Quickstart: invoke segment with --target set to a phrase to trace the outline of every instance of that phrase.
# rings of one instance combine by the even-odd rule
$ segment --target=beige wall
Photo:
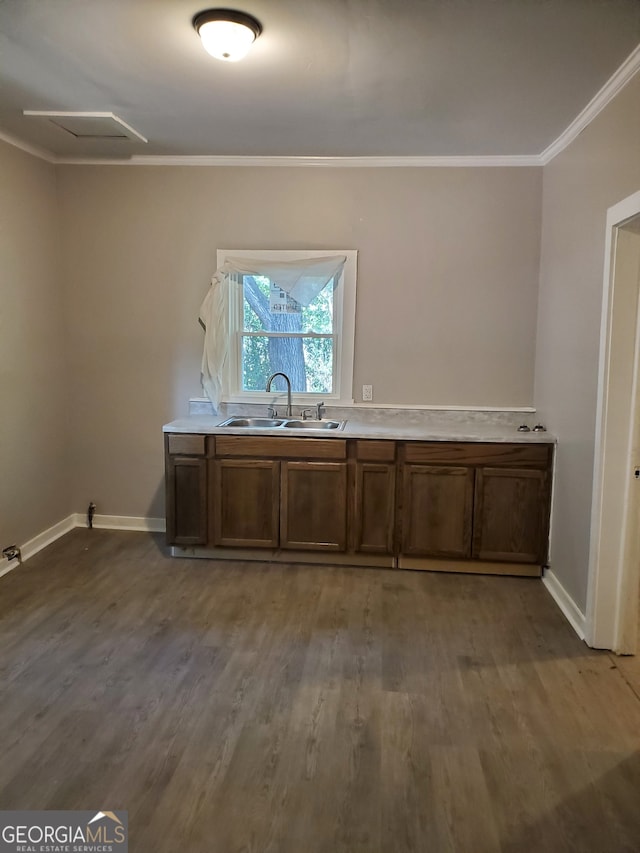
[[[188,397],[201,395],[199,377],[202,337],[196,314],[215,266],[216,248],[353,248],[359,250],[354,389],[358,397],[363,383],[372,383],[377,403],[488,406],[532,406],[541,209],[541,169],[350,169],[69,166],[59,170],[63,232],[63,270],[73,363],[72,409],[77,426],[74,438],[76,481],[73,502],[81,508],[94,499],[99,513],[158,516],[163,514],[161,424],[186,412]]]
[[[55,168],[0,141],[0,259],[0,501],[0,546],[22,544],[71,513],[68,461],[66,453],[68,432],[66,391],[68,378],[65,358],[61,295],[59,289],[58,222]]]
[[[552,536],[552,569],[583,612],[586,604],[601,309],[606,215],[608,208],[640,189],[640,76],[636,77],[566,151],[544,168],[543,201],[543,227],[537,348],[535,401],[541,415],[559,436]]]

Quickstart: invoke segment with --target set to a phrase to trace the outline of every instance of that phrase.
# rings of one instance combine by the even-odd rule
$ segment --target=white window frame
[[[293,392],[291,400],[299,406],[309,402],[325,401],[336,405],[353,403],[353,376],[357,267],[357,250],[271,250],[217,249],[217,268],[221,269],[228,258],[260,259],[274,261],[294,261],[343,255],[346,260],[333,295],[334,301],[334,394],[326,394],[311,392]],[[262,392],[241,390],[241,338],[243,314],[243,288],[230,284],[228,304],[229,316],[229,348],[223,371],[222,401],[229,403],[271,403],[275,396],[282,399],[283,391]]]

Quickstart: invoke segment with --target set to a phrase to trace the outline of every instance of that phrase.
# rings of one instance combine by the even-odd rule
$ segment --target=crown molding
[[[10,134],[0,131],[0,140],[1,140],[37,158],[53,164],[57,163],[57,157],[46,150],[30,144]]]
[[[541,165],[546,165],[573,142],[582,131],[587,127],[626,85],[640,69],[640,44],[629,56],[607,82],[559,137],[539,155]]]
[[[134,155],[126,159],[68,158],[57,158],[56,163],[67,165],[169,166],[243,167],[366,168],[375,168],[492,167],[520,167],[541,166],[539,155],[425,156],[362,156],[330,157],[296,156],[164,155]]]

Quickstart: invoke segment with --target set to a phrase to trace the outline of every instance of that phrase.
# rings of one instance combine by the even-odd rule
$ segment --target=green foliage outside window
[[[328,394],[333,391],[333,288],[329,283],[308,306],[297,306],[300,310],[295,313],[275,313],[270,310],[270,281],[266,277],[244,275],[243,280],[243,331],[258,334],[242,335],[242,387],[244,391],[264,391],[268,377],[274,372],[281,371],[290,376],[293,392]],[[279,376],[274,382],[274,388],[284,390],[286,385]],[[312,337],[309,333],[324,335],[328,337]]]

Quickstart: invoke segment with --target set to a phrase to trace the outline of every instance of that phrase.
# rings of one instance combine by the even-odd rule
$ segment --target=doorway
[[[609,209],[607,219],[594,472],[589,577],[585,639],[590,646],[612,650],[620,654],[636,654],[640,616],[640,191]]]

